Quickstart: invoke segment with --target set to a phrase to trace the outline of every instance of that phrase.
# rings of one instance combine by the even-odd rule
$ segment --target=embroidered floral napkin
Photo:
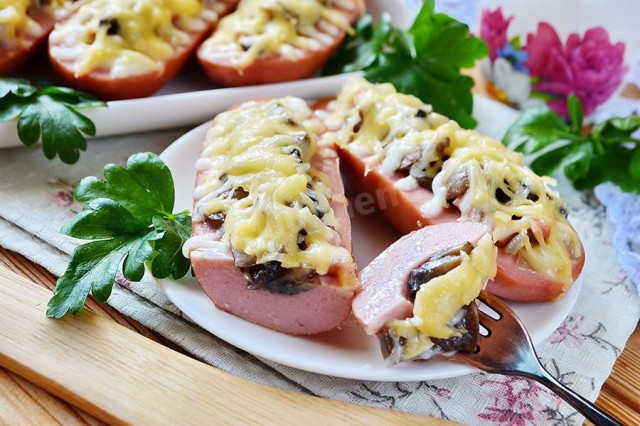
[[[504,425],[581,424],[583,420],[573,409],[542,387],[526,379],[480,373],[452,379],[417,382],[382,383],[348,380],[308,373],[254,357],[223,342],[192,323],[174,307],[149,279],[132,285],[123,282],[115,288],[109,302],[113,307],[174,342],[195,357],[216,367],[242,377],[288,390],[359,403],[440,417],[463,423]],[[587,256],[583,286],[578,300],[569,317],[537,350],[545,366],[564,383],[588,398],[594,400],[639,319],[640,305],[638,294],[618,266],[612,242],[612,228],[605,218],[605,209],[590,192],[578,193],[561,181],[560,190],[570,207],[573,221],[585,245]],[[184,131],[169,131],[92,141],[78,164],[71,166],[46,160],[38,149],[19,148],[0,151],[0,245],[20,253],[58,275],[63,273],[76,242],[57,233],[61,226],[81,208],[72,199],[73,186],[84,176],[100,174],[103,166],[109,162],[124,163],[130,154],[141,151],[161,152]],[[499,137],[517,114],[505,107],[484,102],[476,113],[484,133]]]

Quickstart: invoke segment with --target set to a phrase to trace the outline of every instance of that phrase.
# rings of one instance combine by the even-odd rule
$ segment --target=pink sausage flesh
[[[394,319],[403,319],[412,315],[413,304],[408,298],[407,284],[411,271],[428,261],[433,255],[444,250],[470,242],[475,245],[489,230],[486,226],[472,222],[453,222],[429,226],[406,235],[397,241],[372,261],[361,273],[362,291],[353,299],[353,311],[355,316],[365,329],[368,334],[375,335],[387,321]]]
[[[236,267],[229,247],[220,242],[219,247],[211,249],[199,249],[191,253],[191,262],[196,278],[205,292],[218,308],[255,323],[283,333],[298,335],[316,334],[336,327],[349,315],[355,289],[344,289],[339,287],[335,276],[330,274],[319,277],[321,284],[310,290],[294,295],[277,294],[261,289],[254,290],[247,288],[247,280],[241,270]],[[331,181],[333,196],[331,206],[339,226],[338,232],[341,240],[341,245],[351,251],[351,229],[343,186],[339,171],[339,160],[333,150],[327,149],[317,153],[312,162],[314,166],[326,175]],[[192,235],[200,235],[213,231],[206,223],[194,221]],[[197,181],[202,182],[202,176],[198,175]]]

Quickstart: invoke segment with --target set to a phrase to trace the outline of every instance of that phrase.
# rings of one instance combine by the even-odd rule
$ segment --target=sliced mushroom
[[[526,234],[519,233],[514,236],[505,246],[505,252],[510,255],[515,255],[523,247],[526,242],[528,238]]]
[[[226,213],[224,212],[219,212],[215,213],[209,214],[205,216],[205,222],[211,226],[212,228],[216,230],[221,228],[224,223],[226,217]]]
[[[459,322],[450,326],[460,331],[460,335],[446,339],[432,338],[432,342],[444,353],[460,351],[465,352],[473,352],[478,344],[479,334],[479,316],[477,304],[474,301],[462,308],[465,313]]]
[[[437,253],[422,265],[411,272],[408,283],[408,291],[409,299],[413,301],[421,286],[427,283],[431,280],[437,277],[445,274],[461,264],[461,252],[469,254],[474,246],[469,242],[467,242],[460,246],[456,246],[446,250]]]
[[[290,269],[282,267],[280,262],[276,261],[271,261],[264,264],[258,264],[247,266],[241,268],[248,280],[247,287],[253,290],[263,289],[272,293],[288,295],[295,295],[311,289],[320,284],[319,278],[317,274],[314,270],[306,268],[294,268]]]
[[[462,171],[453,176],[449,182],[447,186],[446,197],[447,202],[451,202],[461,197],[466,193],[469,188],[469,178],[466,172]]]
[[[232,247],[231,251],[234,258],[234,262],[237,267],[246,267],[251,266],[256,264],[256,257],[252,255],[247,254]]]
[[[108,27],[107,28],[107,34],[110,35],[117,35],[120,29],[119,21],[115,18],[105,17],[99,21],[99,25]]]

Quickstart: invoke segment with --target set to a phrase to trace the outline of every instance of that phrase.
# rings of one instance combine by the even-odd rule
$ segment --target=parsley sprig
[[[94,123],[90,119],[76,111],[76,109],[94,107],[104,107],[105,103],[89,95],[68,88],[49,85],[41,83],[36,86],[31,85],[26,79],[0,78],[0,122],[17,119],[17,132],[20,140],[26,146],[32,146],[42,139],[42,151],[48,160],[58,156],[63,163],[72,164],[79,160],[80,152],[86,150],[86,140],[84,135],[94,136],[96,131]]]
[[[70,312],[75,315],[81,310],[89,293],[99,301],[106,301],[110,295],[117,273],[121,270],[124,277],[131,281],[141,281],[145,271],[145,264],[149,263],[152,275],[159,278],[170,276],[176,279],[185,275],[190,267],[189,260],[182,255],[182,246],[189,237],[191,230],[191,218],[187,212],[174,214],[174,184],[170,170],[157,155],[150,153],[137,153],[128,159],[126,168],[115,164],[104,166],[104,179],[93,177],[84,178],[75,190],[74,196],[77,201],[86,203],[82,211],[63,227],[61,233],[88,241],[75,249],[66,271],[57,281],[54,294],[48,305],[47,316],[59,318]]]
[[[374,25],[371,16],[367,15],[360,19],[355,27],[355,34],[345,40],[323,69],[323,74],[330,74],[363,70],[366,78],[373,83],[390,82],[401,92],[415,95],[425,102],[433,105],[434,110],[455,120],[464,128],[473,128],[477,124],[471,115],[473,103],[473,98],[471,93],[474,83],[473,79],[460,73],[460,69],[473,67],[476,61],[487,55],[488,49],[483,41],[470,35],[466,25],[444,14],[434,13],[434,0],[425,0],[423,5],[412,26],[407,32],[391,27],[390,17],[386,12],[382,15],[378,24]]]
[[[545,106],[534,107],[523,112],[506,133],[502,142],[510,148],[527,155],[541,153],[529,164],[537,174],[548,175],[561,168],[577,189],[585,189],[592,188],[601,183],[611,181],[618,185],[622,190],[640,192],[640,140],[631,135],[640,128],[640,116],[618,117],[609,119],[596,125],[589,131],[583,133],[583,110],[580,100],[572,93],[567,100],[570,122],[568,123],[559,115]]]

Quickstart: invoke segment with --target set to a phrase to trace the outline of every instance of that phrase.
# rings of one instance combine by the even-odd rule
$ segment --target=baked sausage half
[[[340,44],[353,23],[364,12],[364,0],[243,0],[237,10],[222,20],[211,37],[206,40],[198,50],[197,56],[204,70],[213,81],[224,86],[238,86],[279,82],[301,79],[309,76],[319,69]]]
[[[124,99],[148,96],[164,85],[180,70],[191,54],[211,30],[220,16],[226,14],[237,4],[236,0],[86,0],[79,3],[71,16],[56,26],[49,38],[49,55],[52,66],[65,80],[69,85],[104,99]]]
[[[289,97],[281,99],[247,101],[216,117],[206,137],[197,167],[192,237],[185,245],[185,253],[190,258],[197,280],[218,308],[274,330],[294,335],[314,334],[334,328],[349,315],[354,292],[360,287],[351,251],[351,230],[337,156],[332,147],[318,147],[315,135],[324,129],[303,100]]]
[[[553,179],[538,176],[525,166],[521,155],[509,150],[499,142],[473,131],[461,129],[457,123],[435,112],[416,97],[398,93],[391,84],[372,85],[360,77],[347,82],[336,100],[327,104],[327,110],[318,112],[330,130],[323,137],[323,143],[335,143],[346,170],[360,190],[371,193],[381,212],[400,232],[407,233],[431,224],[460,220],[480,222],[488,226],[499,251],[497,276],[488,286],[489,291],[506,299],[529,302],[551,300],[562,296],[580,273],[584,263],[584,253],[582,244],[567,218],[567,209],[557,193],[552,190]]]
[[[410,359],[426,359],[439,354],[449,354],[459,351],[471,352],[476,348],[479,330],[478,312],[475,300],[490,278],[496,273],[496,250],[486,225],[470,222],[453,222],[425,227],[406,235],[389,247],[361,272],[362,290],[354,299],[353,312],[368,334],[377,336],[380,340],[382,352],[387,362],[391,364]]]
[[[62,18],[68,13],[72,0],[54,0],[47,2],[32,0],[13,0],[0,2],[0,75],[9,75],[17,71],[46,40],[56,21]]]

